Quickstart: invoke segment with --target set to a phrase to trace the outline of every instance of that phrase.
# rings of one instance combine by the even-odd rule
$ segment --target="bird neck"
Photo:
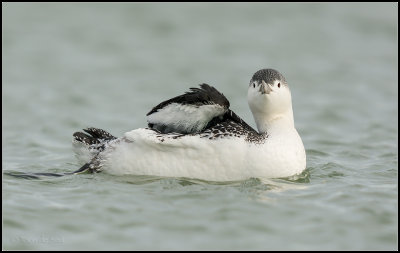
[[[274,132],[279,131],[284,131],[289,129],[293,129],[294,127],[293,111],[291,107],[289,109],[281,113],[268,113],[254,112],[253,114],[259,133],[262,134]]]

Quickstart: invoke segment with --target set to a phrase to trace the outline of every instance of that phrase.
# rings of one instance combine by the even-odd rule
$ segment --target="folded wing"
[[[153,108],[147,115],[148,126],[153,129],[161,133],[175,133],[188,134],[197,133],[205,129],[212,120],[219,117],[222,117],[229,109],[230,104],[226,97],[215,88],[207,84],[201,84],[199,88],[190,88],[190,91],[182,95],[170,99],[161,103]]]

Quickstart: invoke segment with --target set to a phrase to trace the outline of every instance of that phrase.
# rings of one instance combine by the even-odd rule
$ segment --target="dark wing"
[[[226,97],[215,88],[207,84],[201,84],[199,88],[190,88],[190,90],[184,94],[165,101],[154,107],[147,115],[147,119],[149,127],[162,133],[169,133],[173,132],[177,133],[186,134],[196,133],[202,131],[213,118],[222,116],[228,111],[230,104]]]

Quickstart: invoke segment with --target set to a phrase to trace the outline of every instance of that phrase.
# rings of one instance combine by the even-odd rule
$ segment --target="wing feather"
[[[170,133],[172,132],[186,134],[196,133],[203,130],[213,118],[222,116],[224,114],[228,111],[230,104],[226,97],[215,88],[207,84],[201,84],[199,88],[190,88],[190,90],[184,94],[165,101],[154,107],[147,115],[147,119],[149,127],[162,133]]]

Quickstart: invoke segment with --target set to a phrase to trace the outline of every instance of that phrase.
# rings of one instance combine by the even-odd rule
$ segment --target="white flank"
[[[305,167],[305,155],[301,140],[296,132],[289,132],[290,136],[272,135],[267,145],[258,145],[247,142],[242,138],[233,137],[215,140],[189,135],[174,139],[166,136],[162,142],[156,133],[148,129],[141,128],[127,132],[124,136],[126,141],[117,142],[104,152],[103,159],[103,170],[108,173],[118,175],[153,175],[169,177],[181,177],[194,178],[212,181],[219,181],[242,180],[252,177],[263,178],[276,178],[290,176],[301,172]]]

